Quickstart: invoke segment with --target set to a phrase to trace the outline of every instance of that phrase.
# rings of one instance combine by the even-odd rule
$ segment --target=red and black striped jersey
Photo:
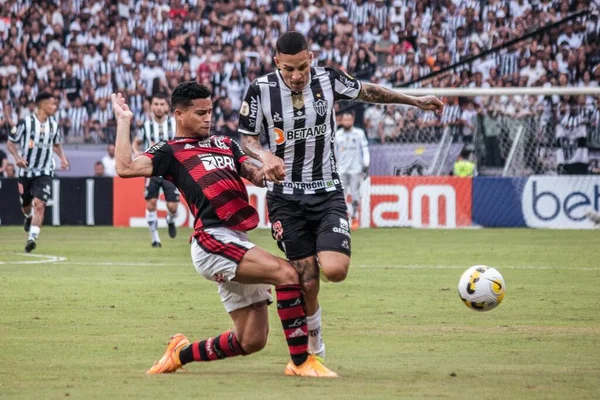
[[[238,143],[224,136],[213,136],[203,140],[191,138],[176,138],[166,141],[162,141],[149,148],[144,154],[153,160],[153,176],[160,176],[174,183],[184,197],[191,212],[195,217],[194,229],[196,234],[206,228],[219,227],[226,227],[233,230],[244,231],[252,230],[257,226],[259,219],[257,212],[250,204],[246,187],[240,176],[241,165],[247,158]]]

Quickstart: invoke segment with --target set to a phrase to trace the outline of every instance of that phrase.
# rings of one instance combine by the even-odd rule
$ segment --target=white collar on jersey
[[[281,84],[284,86],[281,86],[293,93],[295,93],[285,82],[281,73],[279,69],[277,69],[276,72]],[[307,83],[303,89],[302,91],[310,87],[313,78],[311,70],[312,70],[312,67],[309,67],[309,75]]]

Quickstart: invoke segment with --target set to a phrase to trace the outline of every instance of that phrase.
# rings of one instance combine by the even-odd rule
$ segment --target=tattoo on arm
[[[370,103],[397,104],[416,105],[416,97],[405,95],[398,92],[376,84],[368,83],[363,83],[358,98],[366,102]]]
[[[256,161],[250,159],[246,159],[243,163],[241,167],[241,176],[252,182],[255,186],[264,187],[264,181],[262,172],[260,166],[256,164]]]
[[[260,143],[258,136],[244,135],[241,142],[243,151],[249,156],[258,160],[262,160],[262,155],[264,151]]]

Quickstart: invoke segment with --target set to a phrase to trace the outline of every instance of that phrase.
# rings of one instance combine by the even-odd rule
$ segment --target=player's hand
[[[63,158],[60,160],[61,164],[61,168],[62,170],[66,170],[68,169],[70,165],[68,160],[67,158]]]
[[[363,167],[361,174],[363,179],[366,179],[369,175],[369,167],[367,166],[365,167]]]
[[[116,119],[131,121],[133,118],[133,114],[126,103],[124,98],[121,93],[114,94],[114,92],[111,96],[112,101],[113,109]]]
[[[418,100],[417,107],[425,111],[434,111],[439,113],[443,111],[444,103],[436,97],[431,95],[427,96],[419,97]]]
[[[17,167],[24,168],[26,168],[28,164],[27,160],[25,158],[21,157],[17,159],[16,162]]]
[[[281,183],[285,178],[285,169],[284,164],[282,159],[270,153],[266,153],[268,154],[262,160],[264,173],[267,180],[273,182],[277,183]]]

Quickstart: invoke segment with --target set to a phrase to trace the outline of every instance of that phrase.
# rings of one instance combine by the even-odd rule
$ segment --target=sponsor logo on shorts
[[[348,239],[344,239],[344,241],[342,243],[342,247],[345,249],[349,250],[350,248]]]
[[[226,281],[224,274],[214,274],[213,276],[213,280],[218,283],[222,283]]]
[[[212,347],[213,342],[213,338],[208,338],[210,339],[207,339],[205,348],[208,356],[212,355],[213,351],[213,345]]]
[[[340,218],[340,223],[339,227],[334,227],[332,228],[333,232],[341,234],[348,236],[350,236],[350,232],[349,231],[350,229],[348,221],[343,218]],[[348,242],[349,241],[345,240],[346,246],[348,246]],[[348,249],[348,247],[344,247],[342,243],[342,247]]]
[[[318,328],[311,330],[309,330],[309,336],[312,337],[317,337],[320,333],[321,329],[319,326]]]
[[[276,221],[272,226],[273,230],[272,233],[275,240],[279,241],[283,239],[283,227],[280,221]]]

